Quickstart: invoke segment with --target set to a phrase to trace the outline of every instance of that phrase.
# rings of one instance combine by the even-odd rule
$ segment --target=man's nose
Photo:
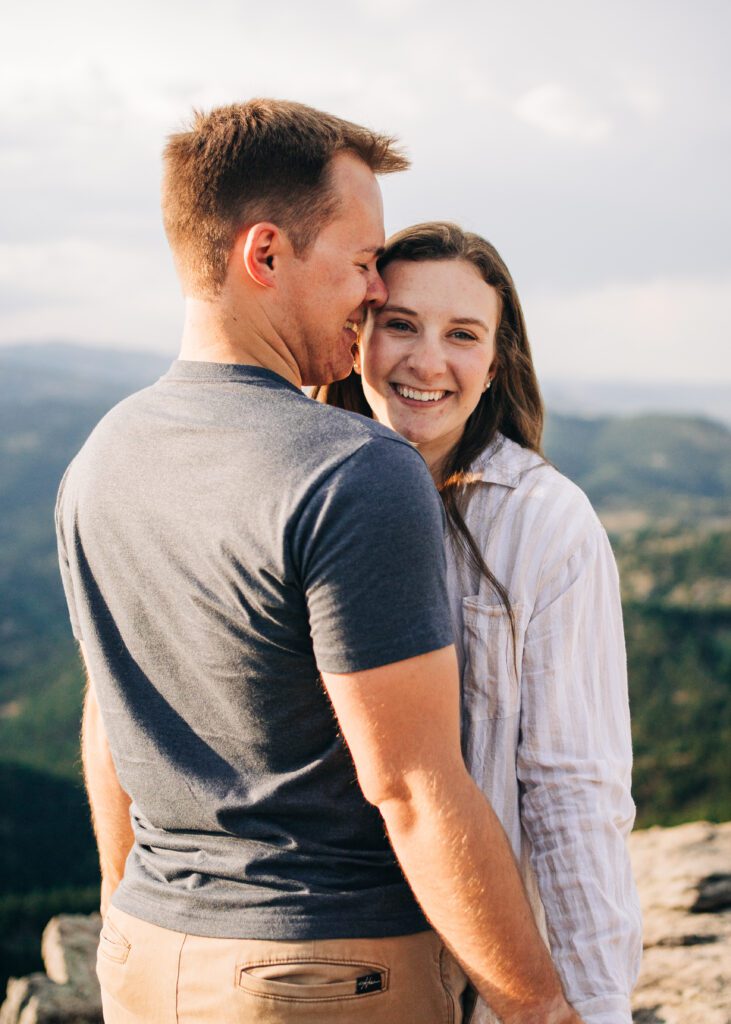
[[[369,280],[366,296],[366,304],[374,308],[379,308],[384,305],[388,297],[388,292],[384,282],[377,270],[374,270]]]

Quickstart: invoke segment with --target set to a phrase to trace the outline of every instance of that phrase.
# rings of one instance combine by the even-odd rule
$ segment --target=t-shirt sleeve
[[[316,661],[321,672],[348,673],[385,665],[449,646],[453,638],[445,578],[444,519],[441,502],[422,458],[402,441],[375,436],[336,468],[309,497],[292,536],[292,553],[305,594]]]
[[[83,639],[76,606],[71,569],[69,561],[65,525],[64,506],[66,498],[65,491],[68,474],[68,469],[61,482],[57,498],[55,510],[55,521],[60,573],[70,618],[73,634],[76,640],[81,643]]]

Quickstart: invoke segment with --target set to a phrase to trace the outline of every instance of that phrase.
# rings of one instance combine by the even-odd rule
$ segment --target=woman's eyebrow
[[[478,318],[462,317],[452,317],[449,322],[454,324],[469,325],[480,325],[485,331],[489,333],[489,327],[485,322]]]
[[[419,314],[414,310],[404,307],[387,304],[378,311],[381,312],[390,312],[399,313],[413,317],[417,317]]]

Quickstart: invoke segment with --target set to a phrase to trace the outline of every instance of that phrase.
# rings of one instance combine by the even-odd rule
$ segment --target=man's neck
[[[301,379],[299,368],[287,346],[273,329],[269,322],[257,323],[246,319],[227,310],[221,303],[186,297],[185,318],[179,358],[185,360],[259,366],[269,369],[300,387]]]

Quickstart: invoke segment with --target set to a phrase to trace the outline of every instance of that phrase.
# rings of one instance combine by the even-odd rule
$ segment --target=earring
[[[487,390],[491,387],[492,379],[488,378],[483,388],[483,392]]]

